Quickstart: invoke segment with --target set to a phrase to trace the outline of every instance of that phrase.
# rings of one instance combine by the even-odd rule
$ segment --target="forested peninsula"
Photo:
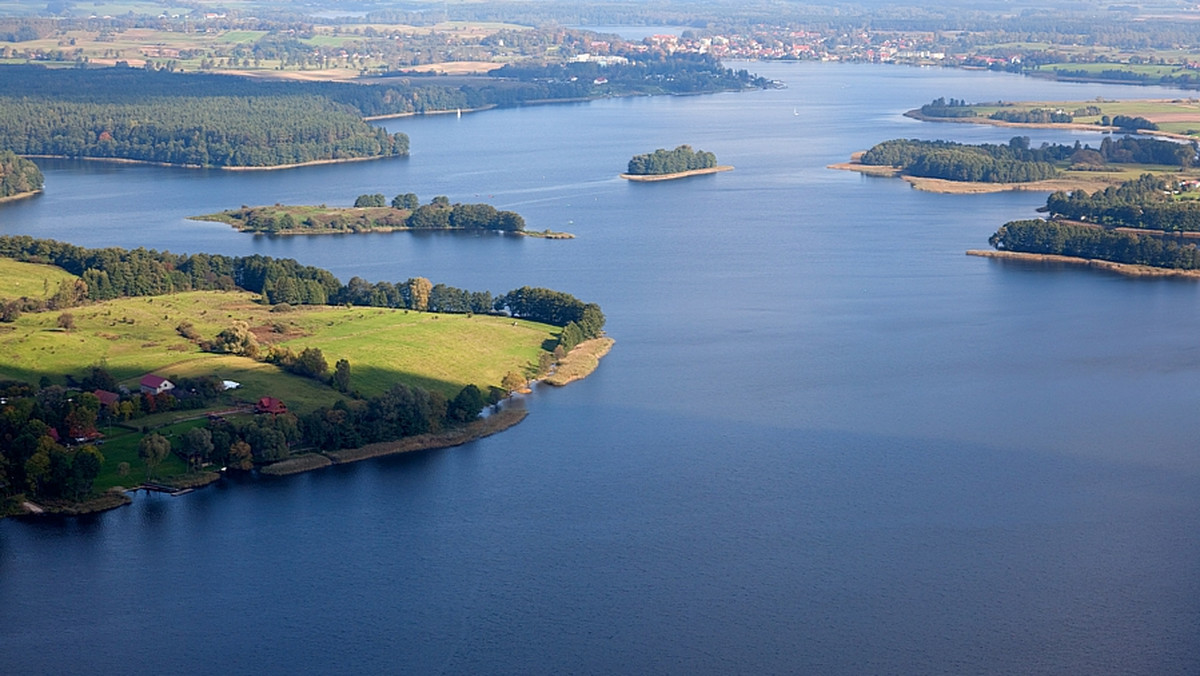
[[[628,162],[627,171],[619,176],[626,179],[637,181],[647,181],[668,180],[731,170],[732,166],[718,165],[715,153],[699,150],[694,150],[688,145],[681,145],[670,151],[660,148],[651,153],[636,155]]]
[[[1077,141],[1074,145],[1047,144],[1031,148],[1028,137],[1017,136],[1007,144],[964,144],[956,142],[896,139],[883,142],[856,156],[854,161],[830,167],[888,176],[901,176],[918,187],[946,192],[974,192],[992,189],[1060,189],[1064,186],[1107,185],[1120,182],[1115,173],[1142,165],[1155,168],[1172,167],[1181,172],[1198,164],[1196,143],[1182,143],[1142,136],[1106,137],[1096,149]],[[946,183],[935,187],[922,184],[926,181],[942,181]]]
[[[519,411],[478,420],[482,410],[533,380],[555,372],[555,364],[589,363],[577,353],[602,354],[604,317],[598,306],[550,289],[522,287],[500,295],[458,289],[424,279],[369,283],[357,277],[342,285],[330,272],[283,259],[86,248],[22,236],[0,237],[0,274],[15,282],[10,288],[46,289],[44,293],[0,299],[0,343],[7,356],[0,369],[0,513],[19,511],[25,500],[46,511],[73,513],[115,506],[127,500],[107,489],[144,484],[163,490],[185,488],[217,479],[216,470],[246,471],[292,460],[288,467],[316,467],[357,457],[350,449],[382,444],[393,451],[463,442],[520,421]]]
[[[1175,181],[1147,174],[1121,185],[1091,193],[1081,190],[1053,193],[1042,210],[1048,213],[1048,219],[1021,220],[1006,223],[988,240],[999,253],[1035,256],[1056,256],[1175,271],[1200,271],[1200,254],[1196,242],[1200,234],[1200,184],[1196,181]],[[1161,271],[1149,270],[1140,274],[1160,275]],[[1127,274],[1138,271],[1122,270]]]
[[[546,65],[506,65],[485,77],[454,85],[404,76],[373,78],[370,84],[329,82],[269,81],[232,76],[123,67],[52,69],[31,65],[4,66],[0,80],[0,146],[20,155],[129,160],[191,167],[268,168],[407,155],[409,140],[403,133],[391,134],[366,122],[367,118],[639,94],[696,93],[769,86],[765,80],[723,68],[714,58],[683,55],[655,61],[613,64],[603,69],[597,63],[570,63]]]
[[[389,202],[383,193],[358,195],[352,207],[303,206],[283,205],[248,207],[193,217],[193,219],[227,223],[242,232],[276,235],[308,235],[427,230],[488,231],[554,239],[572,239],[572,234],[550,231],[526,231],[524,218],[512,211],[498,210],[493,205],[452,203],[444,196],[436,196],[427,204],[421,205],[415,193],[399,193]]]
[[[43,174],[34,162],[20,157],[8,150],[2,150],[0,154],[0,202],[31,196],[42,191],[44,182]]]

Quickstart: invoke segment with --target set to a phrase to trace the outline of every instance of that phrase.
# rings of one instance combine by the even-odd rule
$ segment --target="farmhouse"
[[[287,407],[282,401],[273,397],[263,397],[258,400],[255,407],[256,413],[282,414],[287,413]]]
[[[160,394],[172,390],[176,386],[168,380],[154,374],[150,374],[143,377],[140,382],[140,388],[143,393],[154,395]]]

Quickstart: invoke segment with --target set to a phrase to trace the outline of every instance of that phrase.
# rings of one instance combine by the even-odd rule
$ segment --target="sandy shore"
[[[6,197],[0,197],[0,204],[8,202],[11,202],[29,198],[43,193],[43,190],[40,189],[35,191],[31,191],[14,194]]]
[[[715,167],[665,174],[639,175],[622,173],[618,177],[637,182],[653,182],[679,179],[699,175],[704,175],[733,170],[735,168],[730,165],[720,165]]]
[[[1042,263],[1065,264],[1093,268],[1132,277],[1162,278],[1167,277],[1194,279],[1200,280],[1200,270],[1180,270],[1140,265],[1127,264],[1101,260],[1059,255],[990,250],[967,250],[966,255],[1006,260]]]
[[[554,372],[542,381],[554,386],[564,386],[572,382],[585,378],[593,372],[599,365],[599,360],[608,354],[615,342],[612,338],[602,337],[584,341],[577,345],[561,360]]]

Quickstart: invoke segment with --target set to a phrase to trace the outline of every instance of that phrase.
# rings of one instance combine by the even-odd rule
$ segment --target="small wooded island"
[[[193,217],[193,219],[228,223],[241,232],[276,235],[305,235],[432,230],[488,231],[551,239],[571,239],[575,235],[550,230],[526,231],[524,219],[516,212],[499,210],[489,204],[470,204],[452,203],[446,196],[436,196],[428,204],[420,205],[418,196],[412,193],[397,194],[389,203],[382,193],[358,195],[353,207],[281,205],[250,207]]]
[[[0,237],[0,404],[0,517],[24,512],[78,514],[127,505],[126,486],[176,493],[215,481],[225,472],[294,473],[385,454],[458,445],[511,427],[525,417],[524,408],[494,406],[535,379],[559,386],[588,375],[611,345],[599,306],[548,288],[521,287],[500,295],[451,287],[418,277],[372,283],[356,277],[343,284],[328,271],[284,259],[83,247],[25,236]]]
[[[621,178],[634,181],[654,181],[669,180],[733,170],[731,165],[718,165],[715,153],[697,150],[695,151],[687,144],[681,145],[670,151],[660,148],[652,153],[637,155],[630,159],[626,173],[620,174]]]

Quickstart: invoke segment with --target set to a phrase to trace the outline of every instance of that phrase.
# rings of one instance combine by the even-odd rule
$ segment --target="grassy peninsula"
[[[918,109],[907,111],[906,116],[926,121],[972,123],[1011,127],[1079,129],[1123,133],[1149,133],[1185,140],[1200,140],[1200,98],[1149,99],[1114,101],[1100,98],[1087,101],[1046,101],[970,103],[953,99],[938,98]]]
[[[478,415],[530,381],[550,374],[559,362],[581,377],[595,367],[594,345],[605,321],[598,307],[553,290],[523,287],[498,296],[456,289],[416,277],[400,284],[354,280],[343,286],[324,271],[264,257],[179,256],[142,250],[90,250],[28,237],[0,238],[0,325],[0,440],[0,514],[27,510],[70,514],[115,507],[127,501],[109,490],[144,485],[157,490],[186,490],[218,479],[220,468],[236,471],[273,467],[272,473],[303,471],[357,458],[352,449],[367,448],[362,456],[464,443],[520,422],[524,412]],[[15,258],[54,260],[58,267]]]

